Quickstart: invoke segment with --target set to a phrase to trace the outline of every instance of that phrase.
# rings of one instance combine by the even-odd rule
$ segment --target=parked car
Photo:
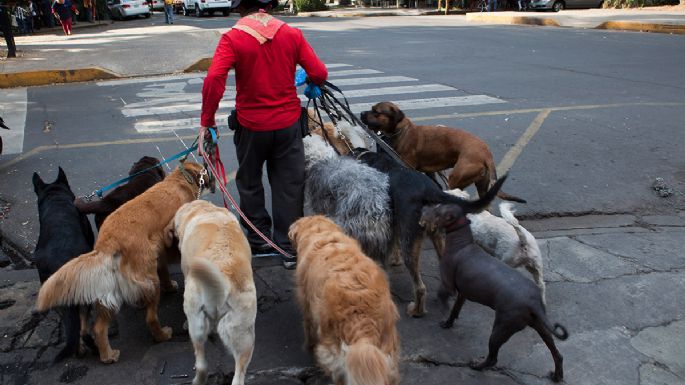
[[[531,0],[528,6],[528,10],[552,10],[555,12],[559,12],[561,10],[569,8],[601,8],[603,4],[603,0]]]
[[[151,0],[147,3],[150,4],[150,8],[154,11],[163,11],[164,7],[164,0]]]
[[[107,5],[112,19],[117,19],[121,20],[142,15],[148,19],[151,15],[151,11],[146,1],[142,0],[108,0]]]
[[[228,16],[230,13],[232,0],[183,0],[182,9],[184,15],[186,16],[193,15],[199,18],[205,14],[213,15],[216,12],[222,12],[223,16]]]

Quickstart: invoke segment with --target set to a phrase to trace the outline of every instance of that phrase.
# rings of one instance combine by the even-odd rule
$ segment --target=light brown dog
[[[350,152],[348,145],[345,140],[341,138],[335,126],[332,122],[322,122],[316,113],[313,109],[308,109],[308,124],[309,132],[313,135],[318,135],[322,137],[324,141],[333,146],[339,155],[344,155]]]
[[[297,297],[303,313],[306,348],[313,352],[318,363],[332,378],[336,385],[348,384],[363,385],[393,385],[399,383],[399,374],[397,365],[399,342],[395,326],[399,316],[395,305],[392,300],[386,276],[382,269],[362,252],[358,242],[347,236],[334,222],[323,216],[310,216],[298,220],[290,227],[289,236],[298,253],[298,263],[296,273]]]
[[[208,335],[215,330],[228,350],[233,354],[235,365],[233,385],[243,385],[247,368],[253,353],[255,337],[255,321],[257,310],[257,300],[251,265],[252,255],[248,241],[236,217],[225,208],[216,206],[204,200],[196,200],[182,206],[178,211],[168,227],[178,238],[182,256],[181,264],[185,279],[184,301],[183,306],[188,322],[188,329],[193,345],[196,359],[194,385],[202,385],[206,383],[209,368],[205,356],[205,345]]]
[[[361,112],[361,120],[375,131],[380,131],[387,135],[392,146],[407,164],[417,170],[428,173],[438,172],[451,168],[452,170],[448,177],[448,184],[450,189],[458,188],[462,190],[471,184],[475,184],[479,197],[482,197],[497,179],[496,168],[492,155],[486,143],[476,136],[464,130],[442,126],[414,125],[395,104],[388,102],[382,102],[374,105],[370,111]],[[525,203],[525,200],[500,191],[498,195],[501,199]]]
[[[146,308],[146,322],[156,342],[168,340],[172,334],[172,328],[161,326],[157,315],[160,292],[160,279],[157,272],[158,256],[168,242],[166,227],[182,205],[195,199],[198,195],[202,166],[195,163],[185,162],[182,169],[178,168],[163,180],[123,205],[107,217],[102,226],[93,251],[75,258],[63,266],[44,283],[39,293],[36,306],[39,311],[62,305],[96,304],[96,320],[94,326],[95,342],[99,351],[100,359],[104,364],[118,361],[120,351],[111,349],[107,333],[110,322],[122,304],[143,304]],[[171,282],[168,275],[162,279]]]

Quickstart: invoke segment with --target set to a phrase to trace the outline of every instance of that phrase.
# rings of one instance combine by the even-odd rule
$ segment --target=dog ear
[[[40,177],[35,171],[32,178],[35,193],[38,194],[44,189],[46,184],[43,181]]]
[[[57,182],[69,186],[69,183],[67,177],[65,173],[61,167],[59,167],[58,170],[58,175]]]
[[[398,108],[393,108],[393,112],[392,116],[394,124],[395,125],[399,124],[401,121],[405,119],[405,114]]]

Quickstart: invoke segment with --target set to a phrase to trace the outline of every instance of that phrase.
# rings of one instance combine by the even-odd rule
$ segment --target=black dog
[[[441,230],[433,231],[428,231],[419,224],[422,208],[426,205],[445,203],[453,203],[464,204],[468,202],[444,192],[427,176],[415,170],[402,166],[384,152],[372,152],[366,149],[354,149],[351,154],[361,161],[378,170],[389,175],[389,193],[393,215],[392,246],[393,252],[399,251],[411,276],[415,292],[415,300],[407,307],[407,313],[412,316],[419,317],[425,315],[425,297],[426,289],[421,277],[419,269],[420,248],[424,238],[427,234],[433,243],[439,257],[442,256],[444,245],[444,234]]]
[[[499,348],[514,334],[528,326],[536,330],[549,349],[554,359],[555,368],[551,379],[556,382],[563,379],[563,358],[555,346],[552,334],[564,341],[568,336],[566,329],[560,324],[551,324],[547,318],[539,288],[531,281],[517,271],[486,252],[474,243],[466,214],[481,210],[489,201],[483,205],[475,204],[469,205],[447,204],[424,208],[421,218],[421,223],[430,228],[444,228],[446,232],[446,241],[444,254],[440,262],[441,288],[438,295],[445,306],[450,295],[457,294],[457,299],[447,320],[441,323],[442,328],[450,328],[459,314],[461,307],[467,299],[487,306],[497,311],[490,339],[488,355],[484,361],[469,365],[474,369],[479,370],[496,365]],[[503,182],[502,177],[485,196],[492,199]]]
[[[164,179],[165,173],[161,166],[152,167],[159,164],[159,159],[152,157],[144,156],[133,164],[129,172],[129,176],[136,175],[125,184],[118,186],[100,200],[91,202],[86,202],[80,199],[75,202],[77,207],[85,214],[95,214],[95,220],[96,226],[99,230],[106,217],[113,212],[120,206],[139,195],[155,184]],[[135,175],[135,174],[149,168],[148,171]]]
[[[6,126],[2,117],[0,117],[0,128],[6,129],[9,130],[9,127]],[[2,154],[3,146],[2,138],[0,136],[0,154]]]
[[[40,232],[34,255],[41,283],[45,282],[53,273],[70,260],[93,249],[94,241],[94,234],[86,215],[80,212],[73,203],[75,197],[69,186],[66,175],[60,166],[56,182],[45,184],[37,173],[33,173],[33,183],[35,192],[37,196],[40,225]],[[71,306],[63,308],[62,319],[66,336],[66,345],[55,358],[56,362],[80,352],[80,336],[86,337],[86,331],[81,329],[81,320],[78,306]],[[84,343],[93,342],[86,339]]]

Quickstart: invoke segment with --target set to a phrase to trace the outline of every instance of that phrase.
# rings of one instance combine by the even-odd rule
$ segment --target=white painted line
[[[131,109],[125,108],[121,110],[122,114],[127,117],[132,117],[171,114],[185,112],[195,112],[201,110],[201,101],[196,103],[178,104],[158,107],[138,108]],[[219,108],[235,108],[235,100],[225,100],[220,103]]]
[[[140,133],[151,133],[168,132],[182,130],[192,130],[196,131],[199,130],[200,124],[200,117],[195,118],[189,118],[168,120],[162,121],[158,120],[152,121],[143,121],[135,123],[135,129]],[[215,118],[218,123],[220,123],[219,126],[225,126],[225,122],[227,122],[228,114],[217,114]]]
[[[4,89],[0,94],[0,115],[3,119],[5,124],[10,130],[0,129],[0,136],[2,137],[3,145],[2,155],[15,154],[21,154],[23,151],[24,133],[25,129],[27,112],[27,88],[12,88]]]
[[[469,96],[449,97],[416,99],[392,101],[394,103],[402,110],[433,109],[431,108],[451,107],[475,105],[498,103],[507,103],[503,100],[485,95],[473,95]],[[357,113],[364,111],[369,110],[374,103],[358,103],[356,104],[350,104],[351,111]]]
[[[378,76],[380,77],[357,78],[353,78],[339,79],[332,82],[335,85],[340,87],[358,85],[373,84],[382,83],[409,82],[418,81],[418,79],[402,76]]]
[[[347,98],[386,95],[406,94],[413,93],[449,91],[454,91],[455,88],[448,86],[437,84],[429,84],[425,85],[403,86],[366,89],[362,89],[343,91]]]
[[[117,80],[95,82],[97,86],[113,86],[133,84],[139,84],[157,82],[162,82],[182,80],[198,78],[204,78],[206,74],[202,73],[194,73],[192,74],[186,74],[167,76],[162,76],[146,77],[123,79]]]
[[[333,71],[329,72],[328,75],[329,77],[346,76],[356,75],[360,75],[379,74],[383,72],[371,69],[357,69],[355,70],[351,70]]]
[[[333,63],[331,64],[325,64],[326,68],[328,69],[345,67],[349,67],[353,66],[351,64],[337,63]]]

